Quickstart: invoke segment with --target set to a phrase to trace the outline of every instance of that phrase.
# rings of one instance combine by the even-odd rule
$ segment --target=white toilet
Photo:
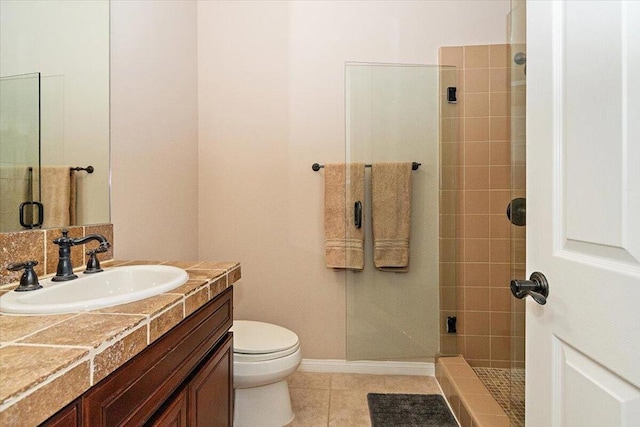
[[[301,354],[298,336],[288,329],[272,324],[254,321],[234,320],[232,330],[234,334],[234,352],[233,379],[235,396],[234,427],[281,427],[291,422],[294,417],[286,378],[295,372],[301,361]]]

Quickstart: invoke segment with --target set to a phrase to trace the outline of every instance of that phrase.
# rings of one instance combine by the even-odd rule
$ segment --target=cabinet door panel
[[[80,424],[78,423],[79,413],[79,405],[78,400],[72,404],[61,410],[59,412],[43,423],[42,422],[41,427],[76,427]]]
[[[215,355],[205,363],[189,384],[189,404],[190,426],[223,427],[232,427],[233,371],[232,333],[229,333],[226,339],[217,350]]]
[[[150,423],[150,427],[187,427],[187,391],[185,389],[174,398],[158,416],[156,420]]]

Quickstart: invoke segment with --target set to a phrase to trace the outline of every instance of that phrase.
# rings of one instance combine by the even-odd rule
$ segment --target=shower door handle
[[[19,209],[19,222],[22,227],[28,229],[32,229],[40,226],[43,224],[44,214],[43,204],[41,202],[33,201],[27,201],[20,204]],[[25,222],[25,208],[29,206],[33,208],[37,208],[38,214],[38,218],[36,223],[32,222],[33,218],[30,219],[31,222]]]
[[[538,304],[542,305],[546,304],[547,299],[549,292],[549,286],[546,277],[541,272],[535,272],[530,275],[530,280],[512,280],[510,284],[511,291],[514,296],[519,299],[523,299],[528,295],[532,297]]]
[[[360,229],[362,225],[362,202],[360,201],[356,201],[354,205],[354,224],[357,229]]]

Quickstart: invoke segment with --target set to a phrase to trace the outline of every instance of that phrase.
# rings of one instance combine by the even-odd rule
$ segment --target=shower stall
[[[526,241],[526,77],[525,2],[513,0],[510,16],[510,43],[501,45],[461,46],[440,48],[440,63],[457,67],[460,103],[448,106],[450,111],[442,114],[442,159],[453,159],[442,164],[441,209],[441,250],[440,257],[441,325],[455,317],[457,327],[455,333],[449,330],[441,336],[441,355],[459,355],[477,376],[497,404],[496,416],[514,426],[524,426],[525,395],[525,303],[510,294],[510,280],[525,277]],[[445,388],[450,387],[451,404],[459,417],[473,419],[477,415],[459,399],[463,386],[454,379],[438,376]]]
[[[346,93],[346,163],[365,162],[415,161],[422,165],[412,174],[413,184],[409,273],[390,273],[377,270],[372,266],[371,211],[365,209],[365,269],[346,273],[347,331],[347,359],[404,362],[434,362],[441,356],[458,356],[476,376],[477,383],[492,400],[497,416],[515,426],[524,425],[524,301],[511,297],[510,279],[524,277],[526,213],[525,188],[525,104],[526,100],[524,24],[524,2],[513,2],[512,7],[511,44],[444,47],[440,49],[438,66],[348,63],[345,69]],[[459,420],[476,416],[460,402],[454,382],[440,378],[436,363],[436,372]],[[370,186],[366,185],[365,200],[371,200]]]

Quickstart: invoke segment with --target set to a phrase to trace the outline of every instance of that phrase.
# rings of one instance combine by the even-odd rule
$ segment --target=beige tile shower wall
[[[462,194],[459,190],[463,176],[461,172],[460,164],[462,151],[459,110],[457,103],[448,101],[447,91],[449,87],[457,87],[459,70],[455,67],[446,67],[441,70],[440,77],[440,158],[441,172],[439,210],[440,222],[439,239],[439,246],[440,314],[440,355],[452,355],[457,354],[457,338],[455,334],[447,333],[447,318],[457,316],[457,271],[456,256],[457,216],[462,200]]]
[[[509,289],[512,249],[510,224],[505,214],[511,195],[511,92],[509,50],[508,45],[470,46],[446,47],[440,49],[440,65],[455,65],[458,70],[458,103],[442,127],[455,128],[456,121],[458,131],[443,141],[442,153],[451,156],[453,166],[443,169],[443,199],[450,202],[448,210],[442,213],[447,216],[448,228],[441,231],[441,245],[445,261],[455,260],[455,268],[451,263],[440,265],[449,271],[450,280],[442,283],[443,309],[441,322],[444,327],[446,317],[455,305],[458,321],[456,348],[474,366],[509,367],[511,359],[511,295]],[[453,350],[452,336],[445,334],[442,340],[450,345],[442,350]]]

